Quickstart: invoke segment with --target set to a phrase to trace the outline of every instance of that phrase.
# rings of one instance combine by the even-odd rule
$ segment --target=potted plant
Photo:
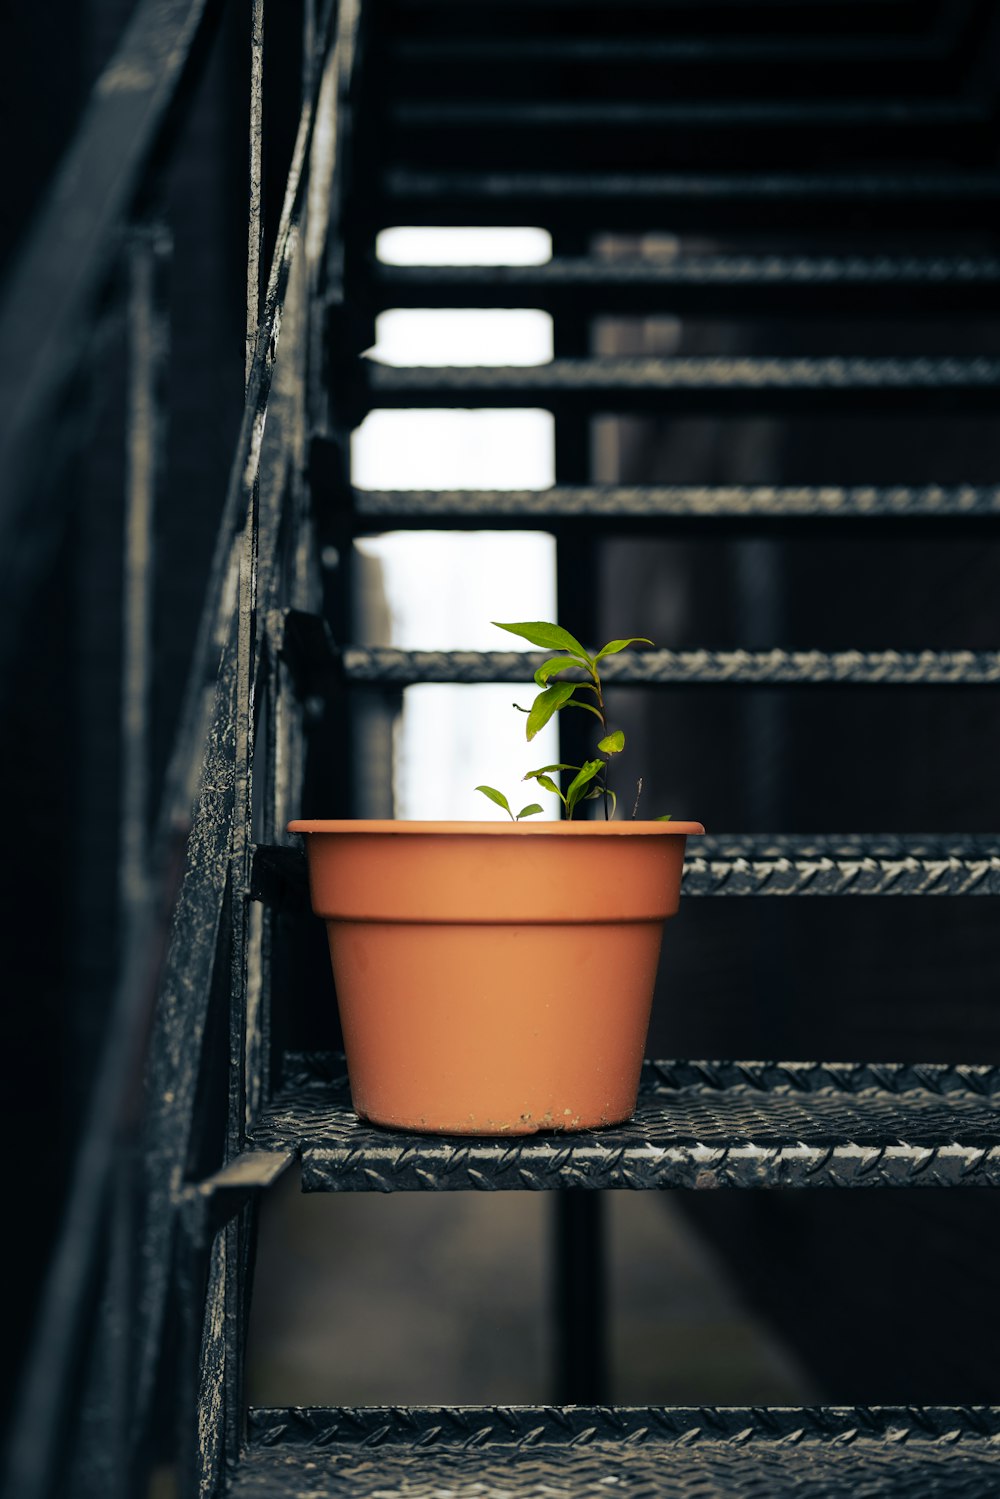
[[[699,823],[636,818],[618,818],[610,776],[626,741],[607,721],[599,662],[640,640],[614,640],[593,656],[565,629],[542,621],[500,625],[534,645],[555,651],[534,674],[540,691],[526,714],[529,740],[553,715],[571,706],[596,714],[602,731],[593,757],[580,766],[546,765],[524,778],[561,801],[562,821],[531,823],[541,806],[532,802],[515,815],[501,791],[477,787],[508,814],[506,820],[477,822],[357,820],[291,822],[288,831],[306,834],[312,907],[327,925],[353,1104],[360,1117],[385,1126],[459,1135],[513,1135],[592,1128],[623,1122],[634,1112],[664,921],[677,912],[686,836],[705,831]],[[582,819],[578,814],[588,802],[604,816]],[[556,778],[573,771],[563,790]]]

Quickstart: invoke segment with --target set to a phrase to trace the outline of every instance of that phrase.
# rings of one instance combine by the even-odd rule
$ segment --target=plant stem
[[[596,686],[597,706],[600,714],[603,732],[602,737],[607,735],[608,727],[599,674],[595,665],[592,672]],[[605,760],[604,779],[604,793],[603,798],[605,821],[610,820],[609,807],[609,784],[610,756]]]

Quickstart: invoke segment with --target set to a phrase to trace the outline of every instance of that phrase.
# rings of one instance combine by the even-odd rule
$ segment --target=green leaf
[[[566,650],[588,664],[592,659],[580,643],[568,631],[557,625],[540,621],[504,623],[492,621],[495,626],[526,640],[530,643],[545,649]]]
[[[557,795],[561,800],[565,800],[557,784],[547,775],[540,773],[536,773],[537,784],[544,789]]]
[[[538,686],[543,687],[548,679],[559,672],[567,669],[577,667],[578,663],[571,658],[564,656],[550,658],[543,663],[534,674],[534,681]]]
[[[574,698],[561,705],[562,706],[578,707],[590,712],[596,716],[603,725],[604,721],[601,714],[597,708],[590,704],[586,703]]]
[[[672,816],[671,814],[662,814],[652,820],[662,820],[664,821],[671,820]]]
[[[567,808],[571,811],[582,798],[586,787],[605,768],[603,760],[592,760],[586,762],[568,787],[565,796]]]
[[[617,730],[608,735],[599,742],[597,748],[603,753],[611,755],[621,753],[625,744],[625,737],[623,731]]]
[[[605,645],[598,653],[594,660],[600,660],[606,656],[620,652],[632,644],[640,643],[652,645],[652,641],[643,637],[632,637],[625,639],[616,639]]]
[[[506,798],[502,793],[491,787],[484,785],[479,785],[475,789],[483,794],[491,801],[504,809],[513,820],[513,814]]]
[[[540,804],[534,803],[521,809],[517,816],[516,821],[529,816],[538,814],[543,812],[543,808]]]
[[[521,779],[526,780],[539,777],[541,774],[555,771],[570,770],[577,770],[581,767],[574,765],[560,763],[558,764],[547,765],[535,770],[527,772]]]
[[[612,790],[608,789],[606,795],[611,798],[610,819],[614,819],[617,806],[617,798],[616,793]]]
[[[526,727],[526,737],[530,741],[573,694],[574,688],[573,683],[560,683],[544,689],[535,699],[530,710]]]

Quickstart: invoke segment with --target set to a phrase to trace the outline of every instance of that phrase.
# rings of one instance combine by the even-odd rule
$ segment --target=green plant
[[[635,644],[653,644],[645,636],[611,640],[592,657],[574,636],[560,626],[542,621],[509,623],[493,622],[496,626],[539,647],[561,653],[545,660],[534,674],[535,683],[541,690],[528,710],[515,703],[517,710],[527,714],[526,737],[529,742],[557,713],[568,707],[580,708],[594,715],[600,722],[602,735],[596,746],[596,756],[580,765],[550,764],[529,772],[522,778],[559,797],[566,820],[572,819],[577,806],[583,801],[603,799],[605,819],[613,818],[618,800],[608,781],[612,762],[625,748],[625,733],[609,729],[598,662]],[[507,812],[514,822],[544,810],[537,802],[525,807],[515,816],[505,796],[494,788],[482,784],[475,788]],[[576,772],[564,791],[552,777],[566,771]],[[634,819],[643,782],[640,776],[632,815]],[[578,675],[566,680],[563,673],[571,670]],[[591,700],[577,694],[592,694]],[[668,814],[657,820],[670,820]]]

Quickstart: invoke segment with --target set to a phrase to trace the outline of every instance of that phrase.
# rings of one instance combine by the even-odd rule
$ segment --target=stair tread
[[[752,129],[756,126],[887,126],[983,124],[991,117],[985,106],[968,101],[883,98],[865,100],[724,100],[671,102],[588,100],[492,100],[399,102],[390,108],[390,120],[404,126],[435,124],[464,127],[493,126],[542,129],[558,125],[642,126],[646,127]]]
[[[623,0],[617,15],[650,13],[657,21],[666,12],[695,12],[701,24],[704,11],[728,12],[744,29],[748,20],[756,25],[760,11],[776,13],[787,19],[787,30],[793,32],[801,20],[814,21],[818,13],[827,18],[834,15],[841,25],[847,18],[861,22],[859,29],[867,35],[873,24],[891,26],[895,23],[912,24],[914,0],[805,0],[768,0],[763,4],[758,0]],[[495,17],[508,16],[520,22],[524,12],[550,12],[575,17],[585,12],[606,10],[607,0],[493,0],[470,7],[467,0],[393,0],[394,10],[402,17],[423,12],[454,17],[454,29],[467,23],[471,13],[477,25],[482,26],[484,11]]]
[[[947,517],[1000,515],[1000,486],[959,485],[953,486],[686,486],[593,485],[587,486],[557,486],[536,490],[352,490],[355,514],[369,519],[389,516],[428,517],[552,516],[673,517]]]
[[[393,55],[412,64],[439,60],[488,63],[544,61],[549,63],[619,61],[640,64],[651,61],[661,64],[717,63],[758,64],[811,61],[846,64],[858,61],[887,65],[940,58],[941,43],[934,35],[834,36],[825,37],[768,35],[636,36],[609,34],[601,36],[525,36],[455,37],[450,35],[400,39],[390,43]]]
[[[764,317],[786,310],[835,313],[839,317],[894,317],[901,312],[922,319],[949,311],[981,315],[1000,299],[1000,259],[992,256],[803,256],[685,255],[662,259],[558,258],[538,266],[398,266],[375,263],[362,296],[373,307],[573,307],[582,292],[590,296],[592,312],[662,310],[695,315]]]
[[[993,389],[1000,386],[1000,359],[989,356],[790,356],[706,355],[700,356],[650,357],[643,356],[558,358],[541,365],[505,366],[398,366],[367,359],[361,363],[372,391],[380,395],[396,392],[459,391],[468,386],[489,390],[586,389],[633,391],[651,388],[666,392],[676,389],[861,389],[875,392],[882,389]]]
[[[947,209],[949,231],[971,224],[988,228],[995,220],[1000,189],[1000,174],[996,170],[710,171],[525,171],[419,170],[389,167],[381,177],[382,203],[372,205],[377,223],[450,223],[521,224],[544,223],[551,217],[599,226],[660,227],[676,230],[724,225],[750,226],[757,230],[776,224],[804,229],[818,223],[843,227],[856,223],[937,230],[940,212]]]
[[[890,68],[895,93],[935,100],[958,91],[965,61],[961,47],[970,21],[969,0],[953,0],[930,30],[916,33],[835,35],[726,33],[708,23],[700,34],[682,35],[606,27],[603,34],[529,34],[455,35],[451,32],[389,39],[387,60],[394,94],[404,98],[540,98],[586,96],[593,98],[713,98],[734,92],[741,97],[767,98],[793,93],[815,97],[880,97]]]
[[[352,1109],[342,1059],[333,1054],[297,1054],[286,1058],[286,1084],[250,1131],[251,1149],[300,1150],[304,1191],[482,1190],[584,1188],[848,1187],[1000,1185],[1000,1067],[890,1064],[645,1061],[634,1120],[605,1130],[500,1138],[440,1136],[384,1129],[359,1121]]]
[[[558,358],[536,366],[397,366],[367,358],[359,362],[354,389],[358,398],[378,407],[567,405],[595,408],[705,411],[794,410],[831,415],[852,409],[866,414],[876,409],[903,411],[993,409],[1000,386],[1000,359],[988,356],[899,357],[895,356],[714,356]]]
[[[886,651],[690,650],[638,649],[605,659],[601,675],[609,684],[650,685],[819,685],[916,686],[920,685],[983,686],[1000,682],[1000,651]],[[550,653],[530,651],[407,650],[397,647],[351,646],[344,647],[340,657],[348,681],[405,684],[420,682],[527,682]]]
[[[796,1408],[486,1407],[481,1406],[347,1409],[250,1409],[250,1442],[227,1492],[231,1499],[274,1499],[283,1494],[300,1499],[431,1499],[442,1494],[474,1493],[484,1499],[599,1498],[618,1485],[657,1499],[841,1499],[846,1492],[878,1493],[881,1499],[978,1499],[997,1488],[1000,1413],[991,1407],[830,1407]]]
[[[568,172],[424,172],[391,170],[386,173],[390,190],[416,194],[435,195],[443,187],[477,196],[493,196],[504,190],[544,197],[552,194],[585,193],[596,195],[672,195],[698,197],[716,192],[758,200],[783,194],[801,197],[875,198],[918,195],[932,202],[979,196],[1000,197],[1000,172],[989,169],[963,171],[905,171],[725,172]]]
[[[523,266],[458,265],[400,266],[377,262],[373,269],[376,281],[391,286],[454,284],[460,286],[539,287],[551,284],[590,287],[619,283],[667,286],[734,284],[831,284],[892,286],[902,281],[928,288],[959,282],[990,285],[1000,279],[1000,257],[964,254],[927,256],[903,255],[702,255],[680,254],[656,261],[648,257],[605,259],[586,257],[561,257],[539,265]]]
[[[1000,836],[874,835],[840,836],[703,835],[688,848],[681,889],[686,896],[838,897],[843,896],[1000,896]],[[287,845],[256,845],[252,889],[253,897],[285,910],[308,910],[308,888],[304,855]]]

